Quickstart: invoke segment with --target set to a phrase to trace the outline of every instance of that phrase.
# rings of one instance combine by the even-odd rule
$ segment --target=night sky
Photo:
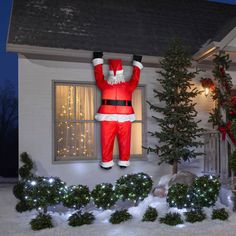
[[[18,93],[18,86],[17,75],[18,67],[17,58],[17,54],[13,53],[6,52],[6,40],[7,36],[8,26],[10,15],[11,7],[13,0],[0,0],[0,86],[2,86],[6,80],[10,80],[14,84],[16,92],[16,96]],[[232,4],[236,4],[236,0],[214,0],[214,2],[222,2]]]

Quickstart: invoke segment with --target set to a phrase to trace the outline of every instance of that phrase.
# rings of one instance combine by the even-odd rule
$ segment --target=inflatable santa
[[[107,81],[104,79],[103,68],[102,69],[103,61],[103,52],[93,52],[93,58],[94,72],[96,83],[102,94],[102,98],[101,105],[95,117],[95,119],[101,122],[101,143],[102,159],[100,163],[100,166],[105,169],[111,169],[114,164],[112,157],[115,137],[117,136],[119,149],[119,158],[118,165],[124,168],[130,165],[130,160],[131,128],[131,124],[135,119],[134,110],[132,106],[132,94],[138,84],[140,77],[140,72],[143,67],[141,63],[142,56],[133,55],[133,73],[131,78],[129,81],[125,81],[122,67],[122,61],[119,59],[112,59],[108,60],[109,66],[109,73]]]

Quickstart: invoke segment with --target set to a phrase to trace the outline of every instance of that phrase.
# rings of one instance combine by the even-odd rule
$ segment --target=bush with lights
[[[198,209],[200,210],[192,210],[188,212],[185,213],[186,219],[185,219],[186,221],[191,223],[200,222],[204,220],[205,218],[206,220],[206,216],[202,210],[203,209]]]
[[[162,216],[159,220],[160,223],[162,223],[173,226],[180,224],[183,224],[183,220],[181,219],[181,215],[178,213],[170,213],[172,212],[168,213],[163,217]]]
[[[158,216],[158,212],[157,212],[156,208],[151,207],[149,206],[145,212],[143,216],[142,221],[154,221],[156,220]]]
[[[126,220],[132,219],[132,215],[129,213],[128,212],[125,208],[124,210],[116,211],[115,212],[111,214],[111,216],[109,220],[110,223],[115,224],[120,224],[121,222],[128,221]]]
[[[178,209],[187,208],[189,205],[189,195],[188,193],[189,189],[188,185],[177,183],[175,184],[174,184],[169,188],[166,200],[170,207],[177,207]]]
[[[116,185],[115,187],[117,195],[120,199],[124,201],[126,200],[130,200],[134,202],[136,204],[140,201],[147,197],[150,192],[151,191],[153,182],[150,176],[146,174],[141,172],[142,173],[132,174],[126,175],[121,177],[116,181]]]
[[[226,212],[225,208],[220,208],[222,209],[213,209],[211,218],[214,220],[217,219],[224,221],[228,219],[229,215],[227,211]]]
[[[24,191],[25,200],[30,207],[39,211],[43,211],[45,214],[47,211],[47,207],[49,206],[53,206],[59,204],[63,199],[67,192],[67,188],[64,182],[59,179],[61,178],[55,177],[45,177],[37,176],[39,177],[34,177],[29,179],[25,182]]]
[[[32,219],[30,222],[31,227],[34,231],[43,229],[48,228],[52,228],[53,226],[52,221],[52,217],[48,214],[39,213],[36,218]]]
[[[67,192],[67,188],[64,182],[59,179],[61,178],[55,177],[43,177],[39,176],[37,177],[33,177],[25,181],[24,192],[24,198],[27,205],[29,206],[30,210],[35,209],[40,213],[35,217],[37,218],[32,219],[30,223],[33,230],[39,230],[45,228],[49,228],[53,227],[51,215],[47,214],[47,207],[52,206],[59,204],[62,200]]]
[[[78,185],[76,186],[75,185],[68,187],[68,188],[62,202],[65,207],[72,208],[79,210],[81,208],[86,206],[90,201],[90,192],[88,187],[83,185]]]
[[[106,209],[110,208],[115,205],[115,204],[118,199],[115,192],[113,185],[109,183],[104,183],[94,186],[96,187],[92,190],[91,195],[95,204],[98,208]]]
[[[83,185],[73,185],[69,187],[68,188],[66,194],[63,199],[62,201],[64,206],[70,208],[76,209],[77,211],[71,215],[68,219],[68,224],[71,226],[80,226],[84,224],[91,224],[94,219],[94,216],[90,213],[84,212],[86,213],[82,213],[82,208],[83,208],[90,202],[91,196],[90,192],[88,187]]]
[[[218,178],[213,176],[200,176],[195,179],[192,186],[190,190],[190,196],[191,206],[192,208],[196,208],[209,207],[214,205],[218,197],[220,189],[220,183]]]
[[[77,211],[68,218],[68,223],[69,225],[74,227],[77,226],[81,226],[85,224],[92,224],[95,219],[94,215],[91,213],[87,213],[89,212],[82,213],[81,211]]]

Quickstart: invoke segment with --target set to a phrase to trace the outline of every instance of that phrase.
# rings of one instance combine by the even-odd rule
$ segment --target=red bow
[[[224,141],[226,137],[227,130],[225,126],[220,126],[218,129],[222,135],[222,140]]]

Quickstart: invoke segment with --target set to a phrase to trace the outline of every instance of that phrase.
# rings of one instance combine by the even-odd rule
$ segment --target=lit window
[[[94,133],[95,126],[94,115],[94,104],[95,90],[94,86],[85,85],[67,85],[58,83],[55,87],[55,140],[55,144],[56,160],[60,160],[81,159],[91,158],[95,156]]]
[[[54,92],[54,158],[56,161],[96,159],[101,155],[97,152],[101,149],[96,147],[97,144],[100,145],[100,136],[98,132],[95,132],[97,126],[99,126],[99,122],[94,120],[94,116],[100,104],[100,99],[98,95],[96,85],[86,84],[72,84],[59,82],[55,83]],[[132,123],[131,150],[131,155],[139,156],[142,157],[142,143],[143,121],[143,116],[142,114],[143,110],[142,106],[143,96],[143,87],[138,87],[133,94],[133,106],[135,111],[136,121]],[[115,142],[114,155],[118,155],[117,141]]]

